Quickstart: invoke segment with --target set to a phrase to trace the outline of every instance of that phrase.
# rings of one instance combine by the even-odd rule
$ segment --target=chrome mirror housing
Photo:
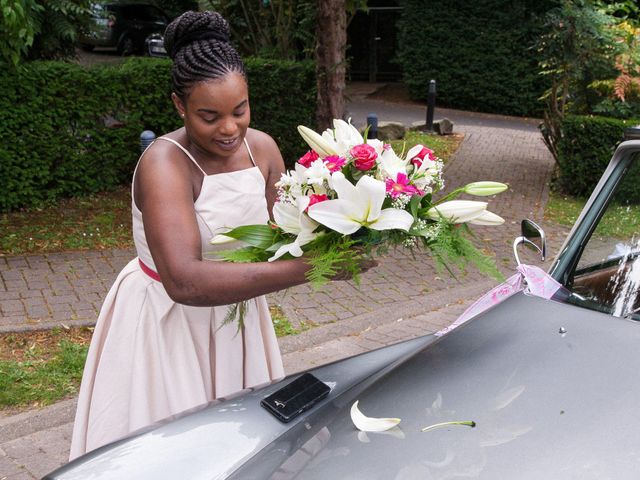
[[[514,240],[513,245],[513,252],[517,265],[520,265],[521,263],[518,253],[518,246],[522,244],[539,252],[541,257],[541,260],[544,261],[546,257],[546,240],[544,230],[534,222],[528,219],[524,219],[521,223],[521,235]]]

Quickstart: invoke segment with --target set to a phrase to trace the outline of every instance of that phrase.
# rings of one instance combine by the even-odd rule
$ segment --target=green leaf
[[[241,241],[255,247],[265,249],[273,245],[278,235],[278,231],[269,225],[249,225],[237,227],[230,231],[225,233],[224,235]]]
[[[411,199],[409,205],[411,214],[413,215],[415,221],[418,217],[418,214],[420,205],[421,203],[422,197],[417,195],[414,195]]]

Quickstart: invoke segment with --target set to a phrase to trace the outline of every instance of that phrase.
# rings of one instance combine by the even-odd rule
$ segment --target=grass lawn
[[[46,207],[6,213],[0,213],[0,229],[3,233],[0,237],[0,255],[13,255],[29,253],[42,253],[68,250],[122,248],[133,246],[131,235],[130,186],[123,186],[115,190],[79,198],[66,199]]]
[[[20,409],[44,406],[76,394],[80,381],[92,330],[88,328],[76,328],[72,329],[56,329],[45,331],[4,334],[0,336],[0,409],[12,414]]]
[[[630,238],[640,230],[640,205],[610,205],[606,214],[597,227],[598,234],[605,237],[622,238]],[[552,191],[545,209],[545,219],[549,220],[562,225],[571,226],[574,224],[587,200],[568,196]]]

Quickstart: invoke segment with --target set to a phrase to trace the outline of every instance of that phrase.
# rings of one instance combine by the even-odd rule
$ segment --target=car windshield
[[[571,294],[570,300],[575,303],[618,316],[640,320],[640,161],[635,161],[629,169],[616,189],[615,193],[584,248],[568,284]]]

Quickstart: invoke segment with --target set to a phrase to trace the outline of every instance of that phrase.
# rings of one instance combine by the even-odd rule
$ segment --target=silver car
[[[638,223],[638,210],[631,207],[628,183],[640,194],[640,141],[622,142],[549,271],[563,286],[550,301],[519,292],[441,337],[428,335],[315,369],[310,372],[332,388],[328,396],[286,424],[278,420],[260,405],[261,400],[291,382],[293,378],[188,412],[85,455],[45,477],[50,480],[93,479],[400,479],[636,479],[640,471],[640,382],[634,381],[640,370],[640,236],[637,230],[611,231],[607,218],[635,211],[630,221]],[[357,399],[364,414],[374,417],[401,417],[399,426],[382,433],[359,432],[350,419],[350,408]],[[544,233],[531,222],[524,222],[523,235],[517,241],[543,250]],[[451,425],[422,432],[423,427],[450,421],[474,421],[475,427]]]

